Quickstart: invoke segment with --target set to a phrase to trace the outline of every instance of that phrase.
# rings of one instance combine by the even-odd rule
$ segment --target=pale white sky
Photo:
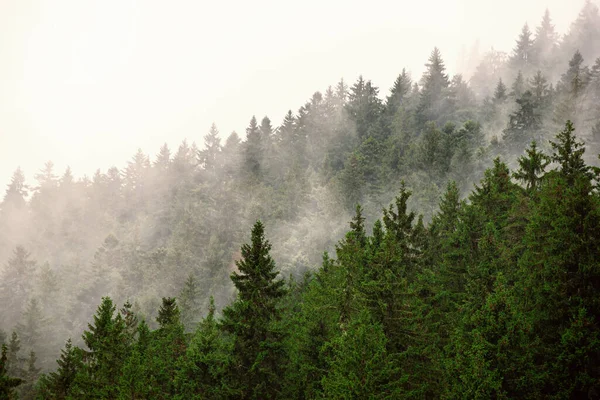
[[[433,46],[439,46],[450,73],[456,73],[462,46],[468,50],[478,38],[482,52],[492,47],[509,52],[526,20],[533,31],[548,6],[559,33],[565,33],[585,0],[456,0],[404,1],[305,0],[297,3],[281,0],[192,1],[176,0],[0,0],[0,196],[14,169],[20,165],[30,181],[47,160],[53,160],[60,175],[69,164],[77,177],[115,165],[121,169],[139,147],[153,158],[162,143],[168,142],[174,152],[184,137],[200,145],[213,120],[225,138],[233,129],[242,135],[253,113],[260,119],[267,114],[276,127],[290,107],[294,112],[317,90],[323,91],[342,77],[350,84],[361,74],[374,82],[385,96],[398,73],[405,67],[418,79]]]

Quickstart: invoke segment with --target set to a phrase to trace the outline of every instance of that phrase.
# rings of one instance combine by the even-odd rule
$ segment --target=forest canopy
[[[267,117],[250,119],[243,138],[233,131],[224,141],[215,123],[209,129],[202,146],[185,141],[173,152],[165,143],[152,158],[140,149],[122,170],[114,167],[77,180],[70,168],[59,174],[50,161],[35,177],[34,187],[17,168],[0,203],[0,338],[0,399],[117,399],[514,398],[600,398],[600,298],[600,167],[600,31],[600,13],[589,0],[566,34],[560,38],[547,11],[533,31],[525,24],[511,52],[488,51],[471,77],[448,76],[441,51],[434,47],[419,81],[402,69],[387,95],[362,75],[353,83],[342,81],[314,94],[296,112],[290,111],[276,125]]]

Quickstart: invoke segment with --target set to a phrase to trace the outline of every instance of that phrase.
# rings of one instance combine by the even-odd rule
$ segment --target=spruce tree
[[[528,76],[531,71],[532,67],[536,64],[535,60],[535,56],[533,48],[533,43],[532,34],[527,24],[525,24],[522,29],[515,48],[513,49],[513,53],[510,59],[510,64],[514,71],[521,71]]]
[[[70,395],[84,399],[111,399],[116,397],[118,392],[118,379],[123,361],[127,354],[127,350],[124,330],[126,326],[119,313],[115,316],[115,307],[110,297],[104,297],[95,315],[93,324],[88,324],[88,330],[84,332],[83,339],[88,350],[82,349],[77,350],[83,362],[76,375],[70,390]]]
[[[275,398],[281,389],[280,375],[283,367],[282,340],[281,333],[275,328],[275,323],[280,317],[278,302],[285,295],[284,282],[276,279],[279,273],[275,269],[275,264],[269,253],[271,245],[265,238],[264,225],[258,220],[252,228],[251,243],[242,245],[241,252],[242,260],[236,261],[237,271],[232,274],[231,278],[238,292],[235,302],[223,310],[223,318],[220,325],[223,330],[231,334],[234,341],[232,367],[228,377],[237,393],[236,397],[244,399]]]
[[[522,182],[526,185],[526,189],[530,192],[535,192],[537,189],[542,178],[545,173],[545,169],[550,162],[549,157],[542,152],[538,151],[536,142],[532,141],[530,145],[526,150],[526,156],[522,156],[518,158],[519,169],[513,174],[514,178]]]
[[[0,398],[9,400],[14,399],[15,393],[14,389],[19,386],[22,382],[22,380],[18,378],[14,378],[9,375],[7,365],[7,355],[8,349],[6,345],[2,343],[2,348],[0,360]]]
[[[60,359],[56,360],[58,366],[57,370],[41,377],[38,387],[38,393],[44,398],[48,398],[60,400],[67,398],[70,388],[81,365],[81,359],[73,346],[70,337],[61,351]]]
[[[208,315],[201,321],[193,337],[184,357],[180,358],[180,366],[176,381],[178,395],[177,399],[185,400],[190,399],[224,399],[231,395],[230,390],[225,379],[225,374],[230,365],[231,341],[224,338],[219,328],[215,315],[215,307],[214,300],[211,296],[209,306]]]
[[[444,122],[448,117],[449,112],[447,98],[447,92],[450,82],[439,50],[436,46],[433,50],[426,65],[427,68],[421,80],[421,86],[422,88],[417,113],[418,121],[422,127],[428,121]]]

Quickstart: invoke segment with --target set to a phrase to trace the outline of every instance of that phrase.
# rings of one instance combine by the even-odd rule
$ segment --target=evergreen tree
[[[522,70],[518,70],[517,76],[511,87],[511,90],[510,95],[515,99],[520,99],[523,94],[525,90],[525,80],[523,76]]]
[[[171,162],[171,152],[166,142],[161,147],[159,153],[156,157],[156,159],[153,166],[160,171],[164,172],[168,170]]]
[[[536,65],[535,55],[533,48],[534,41],[532,38],[532,34],[527,24],[525,24],[522,29],[515,48],[513,49],[513,53],[510,59],[510,64],[514,71],[522,71],[525,75],[529,75],[533,66]]]
[[[428,121],[446,122],[449,112],[447,98],[447,90],[450,84],[447,74],[445,72],[445,66],[438,48],[434,48],[426,65],[427,68],[421,80],[421,91],[419,105],[417,111],[418,120],[422,127]]]
[[[514,178],[522,182],[526,185],[526,189],[531,192],[535,192],[536,191],[550,161],[549,157],[542,152],[538,152],[536,142],[532,141],[530,145],[526,150],[526,156],[522,156],[518,158],[519,169],[513,174]]]
[[[225,374],[230,365],[231,342],[226,340],[221,333],[215,315],[214,300],[211,296],[208,314],[200,323],[193,337],[184,357],[180,359],[181,365],[176,380],[178,399],[224,399],[232,395],[225,380]]]
[[[234,341],[232,367],[228,378],[237,392],[236,397],[245,399],[254,398],[274,398],[280,390],[280,375],[283,367],[282,360],[281,334],[273,325],[279,318],[278,301],[285,295],[284,282],[276,279],[278,273],[275,269],[275,264],[269,253],[271,246],[265,237],[263,224],[259,221],[252,227],[251,244],[244,244],[241,249],[242,260],[235,262],[239,272],[233,272],[231,278],[238,292],[237,297],[233,304],[223,309],[223,319],[220,325],[224,331],[230,333]]]
[[[147,381],[144,382],[147,387],[147,396],[151,398],[162,399],[170,399],[174,397],[176,393],[175,379],[179,371],[178,359],[185,354],[186,348],[186,343],[183,326],[180,320],[180,311],[177,305],[175,298],[163,298],[156,321],[159,323],[159,330],[152,332],[150,340],[141,360],[144,370],[148,371],[147,376]]]
[[[249,179],[257,179],[261,176],[263,167],[264,145],[262,136],[255,117],[253,116],[248,127],[246,129],[246,135],[244,159],[244,170]]]
[[[507,98],[507,90],[506,86],[503,82],[502,79],[499,79],[498,83],[494,92],[494,94],[493,99],[495,104],[501,104],[505,102]]]
[[[36,261],[30,259],[31,255],[23,246],[17,246],[13,251],[13,255],[9,258],[0,280],[0,302],[4,305],[0,311],[3,320],[10,321],[16,321],[20,318],[23,307],[25,305],[33,286],[31,278],[36,273]]]
[[[116,398],[118,391],[118,379],[123,361],[127,351],[124,335],[125,324],[118,312],[115,318],[115,307],[110,297],[104,297],[95,315],[93,324],[88,324],[88,330],[83,333],[83,340],[88,350],[81,349],[77,350],[82,360],[82,365],[78,370],[69,392],[71,396],[84,399],[109,399]]]
[[[7,354],[8,350],[6,345],[2,343],[2,350],[0,360],[0,398],[9,400],[16,398],[15,395],[14,388],[18,387],[22,383],[21,379],[12,377],[8,374],[7,365]]]
[[[181,312],[181,321],[187,331],[194,331],[196,324],[200,318],[200,289],[196,280],[193,274],[190,274],[184,285],[184,286],[179,295],[179,301]]]
[[[39,395],[45,398],[57,399],[58,400],[66,399],[72,384],[78,371],[81,367],[81,360],[72,344],[71,339],[68,339],[63,350],[62,348],[60,357],[57,361],[58,367],[56,371],[40,377],[40,381],[37,388]]]
[[[558,34],[551,20],[550,14],[548,9],[546,9],[540,25],[536,29],[536,31],[532,49],[534,54],[537,67],[544,71],[544,73],[552,75],[557,62],[558,38]]]
[[[199,152],[200,165],[206,170],[212,173],[216,173],[219,168],[219,159],[222,148],[220,142],[219,132],[215,124],[213,123],[210,128],[209,132],[204,138],[204,149]]]
[[[408,72],[403,68],[402,72],[396,79],[390,91],[390,95],[386,98],[386,114],[389,116],[393,116],[398,110],[398,109],[403,103],[406,97],[411,94],[412,84],[412,80]]]
[[[503,132],[503,140],[507,149],[511,152],[522,152],[528,142],[538,139],[541,126],[541,117],[534,101],[533,95],[530,91],[526,91],[517,101],[518,109],[509,116],[509,122],[507,127]]]

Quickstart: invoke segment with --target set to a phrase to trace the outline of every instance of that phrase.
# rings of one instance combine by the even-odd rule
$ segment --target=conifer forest
[[[441,50],[432,48],[422,77],[413,76],[401,66],[391,90],[385,94],[365,75],[350,83],[343,79],[311,95],[303,105],[275,118],[251,116],[243,134],[224,134],[214,123],[197,142],[184,140],[177,149],[164,145],[149,155],[140,149],[122,168],[101,166],[94,175],[77,178],[70,168],[58,172],[51,161],[31,177],[16,169],[0,202],[0,399],[600,399],[600,11],[593,1],[588,0],[566,32],[557,32],[549,11],[514,35],[513,49],[486,51],[471,76],[448,75]]]

